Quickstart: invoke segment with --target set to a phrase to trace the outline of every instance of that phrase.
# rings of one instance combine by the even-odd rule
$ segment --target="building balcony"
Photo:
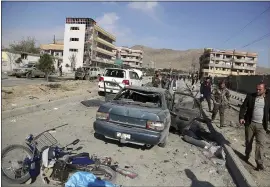
[[[95,50],[95,51],[99,52],[103,54],[109,55],[109,56],[113,57],[116,55],[114,53],[101,48],[100,47],[96,47]]]
[[[143,55],[138,53],[133,53],[121,52],[121,55],[124,56],[134,56],[143,58]]]
[[[246,70],[250,70],[255,71],[256,67],[242,66],[234,65],[233,68],[234,69]]]
[[[140,59],[136,59],[126,58],[122,58],[121,56],[121,60],[126,61],[138,62],[142,61]]]
[[[234,61],[237,62],[243,62],[243,63],[247,61],[244,59],[240,59],[234,58]]]
[[[97,25],[94,26],[95,30],[96,30],[100,32],[114,41],[116,41],[116,37],[106,31]]]
[[[233,65],[221,64],[209,63],[210,68],[211,67],[222,68],[229,68],[229,70],[232,66]]]
[[[97,62],[95,61],[103,63],[113,64],[115,62],[112,60],[106,59],[98,57],[96,57],[91,60],[93,61]]]
[[[114,45],[111,43],[101,38],[97,37],[95,37],[95,41],[96,41],[103,44],[104,45],[105,45],[113,49],[115,49],[115,45]]]

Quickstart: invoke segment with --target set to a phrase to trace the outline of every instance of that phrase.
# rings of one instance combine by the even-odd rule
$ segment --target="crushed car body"
[[[149,87],[130,86],[123,88],[109,101],[101,105],[98,110],[96,116],[96,120],[94,123],[94,129],[96,134],[104,136],[106,138],[118,140],[122,143],[129,143],[141,145],[145,145],[149,147],[156,145],[163,147],[165,146],[168,138],[171,121],[170,110],[172,98],[169,92],[165,89]]]

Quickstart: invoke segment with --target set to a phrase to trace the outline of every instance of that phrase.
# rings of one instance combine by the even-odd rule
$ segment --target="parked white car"
[[[129,85],[142,86],[143,86],[142,80],[135,71],[129,69],[113,68],[107,68],[104,73],[104,75],[99,78],[99,84],[98,82],[99,91],[99,95],[102,95],[104,92],[104,81],[109,81],[118,83],[122,88]],[[106,83],[105,85],[106,89],[106,92],[113,93],[118,93],[120,89],[118,86],[110,83]]]

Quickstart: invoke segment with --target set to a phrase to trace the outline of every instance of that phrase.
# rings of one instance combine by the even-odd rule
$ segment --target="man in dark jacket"
[[[204,100],[205,98],[208,104],[209,111],[211,111],[211,85],[210,80],[209,78],[205,78],[207,79],[201,84],[200,91],[201,94],[200,101],[201,102],[205,101]]]
[[[240,109],[239,116],[239,123],[245,125],[245,142],[246,146],[245,153],[245,158],[247,162],[250,156],[252,149],[253,138],[256,137],[256,142],[255,159],[257,166],[256,170],[264,170],[263,159],[263,154],[262,154],[266,133],[269,133],[268,125],[270,118],[270,94],[266,90],[266,86],[263,82],[257,85],[257,92],[252,94],[248,94],[245,99]]]

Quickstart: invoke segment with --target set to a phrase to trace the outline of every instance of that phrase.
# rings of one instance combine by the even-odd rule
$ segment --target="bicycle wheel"
[[[25,158],[18,160],[9,160],[8,162],[10,165],[10,167],[6,168],[4,163],[3,160],[6,155],[11,152],[15,150],[22,150],[26,152],[29,159],[30,157],[31,159],[32,154],[31,150],[29,148],[22,145],[11,145],[2,150],[1,162],[2,162],[1,170],[2,174],[1,174],[3,179],[8,182],[14,184],[21,184],[27,182],[31,177],[29,171],[30,168],[27,164],[27,166],[23,163]],[[7,171],[12,171],[10,172],[14,174],[14,178],[11,173],[10,175]],[[10,156],[7,158],[11,159]]]

